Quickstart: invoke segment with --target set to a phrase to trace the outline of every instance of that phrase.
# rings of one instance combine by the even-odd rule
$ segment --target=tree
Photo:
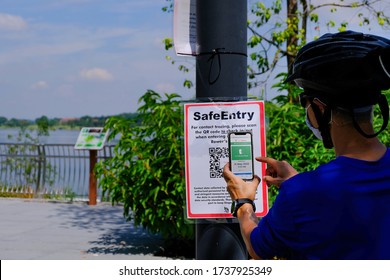
[[[33,123],[29,120],[21,119],[12,118],[8,120],[6,124],[7,126],[14,127],[25,128],[31,124]]]
[[[0,126],[5,125],[6,125],[6,124],[8,120],[6,117],[0,117]]]
[[[36,119],[35,122],[36,123],[38,127],[37,130],[38,136],[48,136],[49,134],[49,120],[47,116],[43,116],[41,117]]]
[[[370,29],[374,24],[385,29],[390,27],[390,11],[385,12],[384,3],[388,0],[312,0],[274,0],[272,1],[250,1],[250,13],[248,17],[248,27],[249,33],[248,46],[250,50],[248,72],[249,81],[248,85],[249,89],[262,86],[268,82],[276,67],[283,63],[282,58],[286,59],[281,72],[288,72],[298,51],[307,41],[308,31],[321,35],[321,27],[325,27],[330,32],[344,31],[351,27],[349,20],[357,20],[360,26]],[[298,99],[296,92],[292,87],[286,87],[288,94],[288,102],[297,103]],[[353,11],[355,16],[340,22],[336,18],[340,12]],[[167,0],[166,6],[162,10],[168,12],[173,12],[173,0]],[[169,37],[164,40],[166,50],[173,47],[174,42]],[[179,71],[188,72],[189,68],[183,65],[179,65]],[[187,79],[184,83],[186,87],[193,85]],[[329,17],[325,21],[322,13],[329,13]],[[169,57],[170,61],[175,62]]]
[[[352,9],[356,10],[357,14],[356,16],[360,26],[370,27],[374,19],[379,26],[385,28],[389,28],[390,24],[390,19],[381,8],[380,4],[384,0],[363,0],[357,1],[351,0],[329,1],[285,0],[285,10],[282,6],[282,0],[274,0],[268,7],[262,2],[256,2],[251,9],[251,13],[254,17],[248,25],[251,35],[249,39],[249,47],[253,50],[250,56],[254,65],[249,67],[249,77],[251,80],[250,87],[258,85],[266,81],[281,59],[285,56],[287,68],[285,72],[289,72],[295,57],[300,47],[306,43],[309,27],[309,23],[313,23],[312,28],[320,33],[320,24],[324,25],[330,30],[336,29],[341,32],[347,30],[350,24],[347,20],[338,23],[334,20],[330,18],[325,22],[321,22],[319,13],[327,9],[331,15],[336,16],[338,10]],[[288,88],[289,102],[298,103],[298,97],[291,88]],[[259,81],[258,77],[267,74],[265,79]],[[318,4],[311,3],[316,1]],[[285,16],[281,15],[285,12]]]

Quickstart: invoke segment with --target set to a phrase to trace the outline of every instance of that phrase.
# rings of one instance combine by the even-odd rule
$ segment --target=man
[[[390,150],[378,140],[377,135],[386,128],[389,116],[389,108],[386,98],[381,94],[381,90],[390,89],[390,39],[348,31],[334,34],[327,34],[308,44],[299,51],[293,66],[292,72],[286,81],[293,81],[305,91],[301,95],[301,102],[306,111],[306,123],[316,136],[321,139],[327,148],[334,148],[337,158],[313,171],[299,173],[287,162],[265,157],[255,158],[269,166],[263,179],[269,185],[275,185],[281,188],[269,213],[258,223],[252,204],[260,180],[257,176],[250,182],[243,181],[231,172],[228,163],[224,168],[224,175],[231,198],[243,202],[236,204],[235,214],[239,220],[241,231],[249,253],[253,258],[330,259],[390,259]],[[383,118],[383,126],[375,133],[372,122],[372,113],[374,104],[379,104]]]

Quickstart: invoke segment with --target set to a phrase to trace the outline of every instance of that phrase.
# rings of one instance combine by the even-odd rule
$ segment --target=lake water
[[[49,132],[49,136],[39,136],[39,142],[43,144],[75,144],[77,140],[80,130],[57,130]],[[0,143],[15,143],[18,134],[20,130],[16,128],[4,128],[0,130]]]
[[[61,130],[59,129],[54,131],[49,131],[49,136],[39,136],[39,144],[76,144],[76,142],[80,132],[80,130]],[[0,131],[0,143],[16,143],[17,136],[20,130],[16,128],[2,128]],[[115,144],[118,139],[118,136],[113,140],[108,144]],[[36,139],[36,134],[32,134],[35,136]]]

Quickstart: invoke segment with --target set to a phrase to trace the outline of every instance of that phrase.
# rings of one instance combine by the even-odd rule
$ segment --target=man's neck
[[[368,138],[364,137],[353,128],[347,129],[345,127],[337,132],[337,128],[332,131],[332,137],[334,145],[335,152],[337,156],[344,156],[357,159],[369,161],[376,161],[383,157],[387,150],[387,147],[379,141],[378,137]]]

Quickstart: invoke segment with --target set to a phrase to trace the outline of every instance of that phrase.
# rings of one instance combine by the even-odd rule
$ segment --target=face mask
[[[307,111],[309,107],[307,107],[306,110],[306,116],[305,121],[309,129],[312,131],[316,138],[322,141],[323,140],[320,130],[318,128],[314,128],[310,122],[308,117],[308,113]]]

